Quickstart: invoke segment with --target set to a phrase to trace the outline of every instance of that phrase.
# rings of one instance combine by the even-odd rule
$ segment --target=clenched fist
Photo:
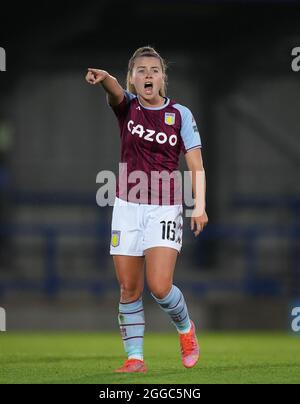
[[[108,72],[103,70],[91,68],[88,68],[88,72],[86,76],[86,80],[89,84],[93,84],[93,85],[97,84],[101,82],[107,78],[109,74],[108,73]]]

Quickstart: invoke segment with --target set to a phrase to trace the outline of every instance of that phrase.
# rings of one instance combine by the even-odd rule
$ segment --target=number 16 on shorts
[[[166,239],[171,241],[175,241],[176,222],[172,221],[161,221],[160,223],[162,226],[162,239],[164,240]]]

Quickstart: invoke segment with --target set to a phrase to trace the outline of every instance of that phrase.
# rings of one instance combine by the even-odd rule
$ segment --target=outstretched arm
[[[93,68],[88,68],[88,72],[86,76],[86,81],[90,84],[94,85],[97,84],[101,84],[107,94],[109,105],[114,106],[119,105],[122,101],[124,97],[124,90],[115,77],[111,76],[107,71]]]
[[[205,201],[206,187],[205,172],[203,164],[201,149],[199,148],[186,153],[185,156],[186,161],[189,171],[191,171],[192,187],[193,192],[195,201],[195,204],[191,219],[191,230],[194,231],[195,236],[198,236],[208,222],[208,218],[205,209],[206,204]],[[196,224],[196,230],[194,230]]]

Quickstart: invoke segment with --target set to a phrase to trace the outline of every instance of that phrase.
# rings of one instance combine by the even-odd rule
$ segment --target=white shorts
[[[116,197],[113,210],[112,221],[112,227],[110,251],[111,255],[143,256],[148,248],[161,246],[166,247],[173,248],[180,252],[182,245],[182,234],[183,230],[182,205],[154,205],[133,203],[125,201]]]

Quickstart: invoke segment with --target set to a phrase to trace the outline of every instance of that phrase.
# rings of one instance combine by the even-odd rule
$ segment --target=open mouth
[[[144,87],[146,94],[151,94],[153,89],[153,83],[151,82],[145,82]]]

